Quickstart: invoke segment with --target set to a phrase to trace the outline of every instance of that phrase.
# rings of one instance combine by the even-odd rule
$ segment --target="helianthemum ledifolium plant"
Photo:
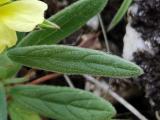
[[[1,0],[0,3],[0,78],[0,120],[7,120],[7,115],[13,120],[41,120],[40,115],[58,120],[111,120],[116,113],[114,107],[108,102],[88,92],[76,89],[60,87],[37,85],[25,85],[29,80],[24,77],[20,78],[17,78],[17,73],[23,65],[48,71],[69,74],[76,74],[80,75],[87,74],[98,76],[121,78],[137,77],[143,73],[142,69],[133,63],[127,61],[119,57],[99,51],[81,48],[55,44],[77,30],[81,27],[91,18],[103,10],[109,0],[80,0],[52,16],[46,21],[44,17],[44,13],[47,8],[46,4],[38,0],[16,0],[12,1],[8,0]],[[40,29],[33,29],[38,25]],[[4,49],[14,46],[14,47],[7,50]],[[30,32],[26,34],[18,32]],[[57,29],[51,29],[53,24],[53,28],[59,28]]]

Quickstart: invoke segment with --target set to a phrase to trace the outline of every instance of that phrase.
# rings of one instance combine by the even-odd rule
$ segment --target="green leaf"
[[[4,79],[14,76],[20,68],[20,65],[15,63],[9,59],[7,55],[6,54],[6,53],[2,54],[0,56],[0,80],[3,79]]]
[[[43,30],[35,31],[31,33],[20,42],[19,46],[26,46],[48,44],[52,44],[57,43],[61,40],[68,36],[77,30],[84,25],[87,21],[98,13],[104,8],[108,1],[109,0],[78,0],[78,1],[61,11],[49,19],[52,22],[58,25],[62,29],[56,30]]]
[[[16,103],[11,101],[11,103],[10,101],[8,108],[9,106],[9,113],[11,120],[41,120],[40,116],[33,112],[31,112],[31,111],[24,108],[23,108]]]
[[[26,33],[22,32],[17,32],[18,42],[19,42],[25,37]]]
[[[4,86],[0,83],[0,120],[7,120],[7,106],[6,99],[5,90]]]
[[[49,21],[50,20],[44,20],[44,22],[42,24],[38,25],[39,28],[44,29],[52,29],[53,30],[60,29],[60,27],[54,23]]]
[[[115,27],[121,20],[126,13],[129,7],[132,2],[132,0],[123,0],[123,2],[121,6],[113,19],[110,24],[108,28],[108,32],[109,31]]]
[[[105,76],[122,78],[133,77],[140,75],[143,73],[142,69],[136,65],[119,57],[102,52],[94,50],[87,49],[74,47],[59,45],[44,45],[40,46],[21,47],[13,49],[8,52],[8,56],[14,61],[22,64],[27,66],[44,69],[44,70],[58,72],[70,74],[88,74]]]
[[[8,79],[9,78],[13,77],[18,72],[21,67],[19,64],[15,63],[9,59],[7,55],[6,56],[6,52],[2,54],[0,54],[0,80]],[[19,41],[24,37],[25,33],[22,33],[18,32],[17,34],[18,38],[18,42]]]
[[[11,94],[13,98],[13,100],[23,107],[29,109],[42,115],[51,118],[59,120],[109,120],[114,116],[116,112],[112,105],[108,102],[88,92],[83,91],[81,90],[68,88],[60,87],[39,86],[20,86],[16,87],[11,90]]]

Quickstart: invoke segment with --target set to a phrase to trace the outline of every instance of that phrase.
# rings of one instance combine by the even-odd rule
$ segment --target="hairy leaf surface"
[[[9,113],[11,120],[41,120],[41,118],[39,117],[40,116],[35,113],[29,110],[28,110],[21,106],[21,107],[18,105],[19,104],[12,101],[9,103]]]
[[[59,120],[109,120],[116,114],[115,110],[112,105],[108,102],[88,92],[82,91],[82,90],[67,88],[63,87],[59,87],[39,86],[19,86],[12,89],[11,94],[13,96],[13,100],[18,103],[25,108],[29,109],[42,115],[51,118]]]
[[[26,47],[16,48],[9,51],[8,56],[14,61],[30,67],[40,68],[49,71],[64,73],[69,74],[88,74],[100,76],[116,77],[120,78],[135,77],[142,74],[143,72],[141,68],[134,64],[119,57],[102,52],[94,50],[87,49],[68,46],[58,45],[41,45],[43,46],[38,46]]]

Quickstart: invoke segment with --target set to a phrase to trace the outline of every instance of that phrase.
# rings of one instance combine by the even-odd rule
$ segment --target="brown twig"
[[[108,38],[106,32],[102,18],[100,14],[98,14],[98,16],[100,24],[104,38],[106,46],[106,49],[109,54],[111,52],[110,49]]]
[[[44,76],[34,80],[31,82],[26,84],[29,85],[33,85],[40,84],[49,80],[58,78],[58,77],[62,76],[62,74],[55,73],[49,74],[48,74]]]

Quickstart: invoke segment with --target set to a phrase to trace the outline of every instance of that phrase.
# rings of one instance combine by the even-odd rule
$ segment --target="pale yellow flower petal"
[[[15,31],[9,28],[4,24],[0,21],[0,54],[5,48],[14,46],[16,44],[17,40],[17,36]]]
[[[0,20],[1,20],[10,28],[16,31],[24,32],[28,32],[33,30],[34,29],[36,25],[41,24],[44,20],[44,13],[47,8],[47,4],[46,4],[43,2],[36,0],[22,0],[20,1],[16,1],[5,5],[0,7]]]
[[[0,5],[5,4],[6,3],[11,1],[9,0],[0,0]]]

